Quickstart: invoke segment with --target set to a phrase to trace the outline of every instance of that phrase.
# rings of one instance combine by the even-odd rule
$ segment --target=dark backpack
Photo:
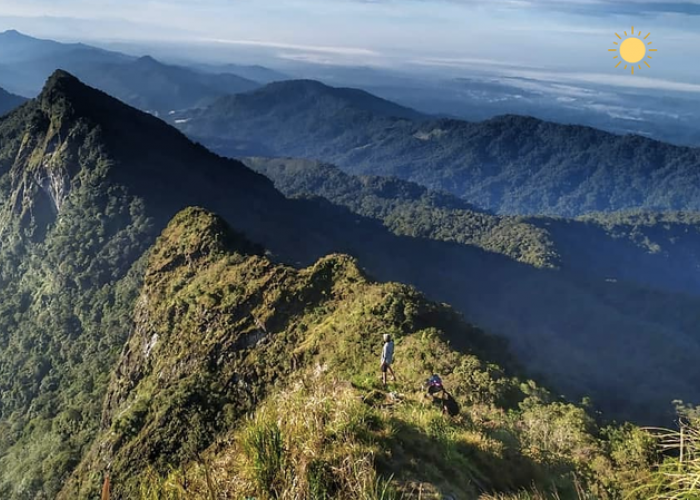
[[[460,409],[458,403],[450,394],[446,393],[446,397],[443,401],[443,411],[453,417],[458,415],[460,413]]]

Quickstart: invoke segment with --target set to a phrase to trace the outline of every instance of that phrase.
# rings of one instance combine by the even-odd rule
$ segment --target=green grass
[[[646,465],[648,451],[634,432],[603,433],[585,409],[552,396],[546,389],[520,375],[503,342],[468,324],[451,307],[429,301],[413,288],[395,283],[379,284],[368,279],[350,256],[331,255],[302,270],[276,264],[264,256],[241,253],[240,248],[254,251],[234,234],[226,235],[218,219],[202,210],[187,210],[171,224],[153,249],[135,314],[135,329],[108,390],[105,420],[110,430],[101,434],[76,475],[83,478],[110,462],[114,496],[131,498],[156,493],[164,498],[233,499],[341,498],[349,500],[387,498],[475,498],[486,495],[556,495],[562,500],[619,500]],[[432,373],[439,373],[463,411],[453,419],[425,397],[421,386]],[[390,333],[396,342],[395,369],[398,380],[385,391],[380,383],[379,360],[383,333]]]
[[[687,421],[682,420],[679,430],[657,429],[652,430],[667,458],[660,464],[656,468],[647,480],[641,484],[634,492],[637,496],[650,500],[695,500],[700,498],[700,420],[694,418]]]

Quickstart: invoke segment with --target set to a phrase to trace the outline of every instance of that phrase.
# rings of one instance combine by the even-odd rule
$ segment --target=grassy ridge
[[[348,256],[330,256],[301,271],[271,263],[218,218],[200,209],[188,209],[175,218],[153,248],[135,316],[135,332],[121,357],[107,395],[101,434],[61,498],[86,498],[98,490],[105,472],[109,470],[115,498],[209,498],[214,490],[217,498],[391,498],[398,495],[475,497],[482,494],[537,489],[573,498],[581,488],[606,498],[617,498],[625,488],[624,473],[636,475],[651,455],[648,447],[616,459],[615,450],[646,442],[635,428],[604,432],[582,408],[560,401],[534,382],[519,377],[503,342],[468,325],[450,307],[429,302],[413,289],[399,284],[378,284],[368,279]],[[432,373],[440,373],[464,411],[452,421],[422,395],[421,384]],[[383,332],[396,337],[398,381],[386,393],[378,381],[378,356]],[[449,337],[464,339],[459,352],[445,340]]]

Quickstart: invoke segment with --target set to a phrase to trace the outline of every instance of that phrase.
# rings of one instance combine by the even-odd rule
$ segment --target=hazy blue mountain
[[[0,89],[0,115],[3,115],[17,107],[27,100],[24,98],[10,93],[1,88]]]
[[[250,80],[264,84],[292,79],[289,75],[267,67],[259,65],[246,65],[229,63],[220,65],[212,64],[194,64],[195,68],[208,73],[231,73]]]
[[[319,83],[303,82],[283,82],[270,85],[250,94],[223,98],[204,111],[189,114],[181,129],[222,154],[235,155],[244,142],[250,155],[258,145],[261,155],[302,157],[332,162],[351,173],[397,177],[457,195],[483,208],[510,214],[543,214],[573,216],[586,213],[638,209],[700,211],[700,150],[670,145],[638,136],[621,136],[586,127],[561,125],[528,117],[508,115],[477,123],[448,119],[432,119],[363,92],[331,88]]]
[[[506,114],[526,115],[563,124],[579,124],[621,134],[636,134],[680,145],[700,146],[700,95],[696,92],[671,89],[641,88],[630,82],[630,86],[611,85],[580,79],[575,75],[533,71],[521,76],[507,75],[495,68],[481,65],[448,66],[437,64],[408,63],[398,68],[331,65],[306,62],[280,60],[274,62],[295,78],[317,80],[332,86],[360,88],[381,97],[428,114],[474,121],[480,121]]]
[[[315,119],[330,118],[341,112],[365,113],[367,119],[377,116],[382,117],[413,119],[421,119],[426,116],[414,110],[401,106],[358,89],[330,87],[313,80],[292,80],[272,83],[240,99],[222,99],[215,104],[222,107],[220,111],[224,116],[227,112],[239,113],[253,112],[257,109],[266,111],[272,119],[277,114],[293,119],[296,115],[301,118],[310,117]],[[331,129],[337,130],[333,123],[327,123]]]
[[[81,44],[67,44],[30,37],[15,31],[0,33],[0,67],[8,69],[0,74],[0,85],[23,95],[35,95],[52,72],[58,69],[68,70],[92,85],[140,109],[161,114],[176,110],[205,105],[222,96],[251,90],[260,87],[257,83],[245,78],[225,72],[207,73],[178,66],[166,65],[148,56],[138,58]]]
[[[249,91],[261,86],[257,83],[236,75],[227,73],[211,74],[199,72],[184,67],[163,64],[148,55],[133,61],[85,68],[77,72],[78,76],[87,83],[108,93],[137,108],[162,114],[174,110],[204,106],[225,95]]]
[[[65,44],[49,40],[39,39],[25,35],[15,30],[9,30],[4,32],[0,33],[0,59],[7,63],[20,62],[45,57],[49,55],[57,55],[81,49],[91,48],[82,44]],[[99,49],[95,49],[96,52],[104,52]]]
[[[69,44],[35,38],[25,35],[14,30],[0,33],[0,65],[10,70],[0,74],[0,86],[19,94],[29,96],[34,96],[40,91],[49,75],[57,69],[61,68],[76,72],[84,68],[107,63],[125,62],[133,58],[119,53],[105,50],[78,43]]]

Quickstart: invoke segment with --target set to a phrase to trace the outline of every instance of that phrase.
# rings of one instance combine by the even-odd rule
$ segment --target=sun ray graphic
[[[647,47],[652,44],[652,41],[644,42],[652,33],[648,33],[642,39],[642,31],[638,31],[637,35],[632,25],[629,36],[626,30],[623,32],[625,36],[624,38],[617,33],[615,35],[621,42],[614,41],[613,44],[619,47],[608,49],[609,52],[617,52],[612,59],[620,59],[615,66],[617,69],[623,61],[627,63],[623,69],[627,69],[629,64],[631,67],[631,74],[634,75],[636,65],[640,71],[642,68],[641,61],[650,69],[650,64],[644,58],[653,59],[649,52],[654,52],[658,51]]]

